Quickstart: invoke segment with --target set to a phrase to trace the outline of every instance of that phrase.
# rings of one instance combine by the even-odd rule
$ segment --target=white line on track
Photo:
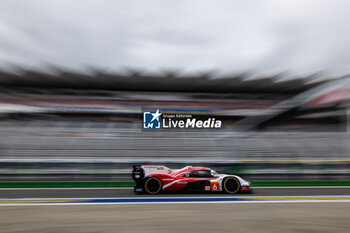
[[[167,202],[95,202],[91,203],[87,202],[81,202],[77,203],[71,202],[44,203],[22,203],[18,202],[14,203],[4,203],[0,204],[0,208],[6,206],[40,206],[61,205],[59,206],[66,205],[112,205],[110,204],[117,205],[122,205],[129,204],[133,205],[142,204],[244,204],[260,204],[283,203],[350,203],[350,199],[328,199],[320,200],[316,199],[302,200],[296,200],[290,199],[292,200],[262,200],[264,201],[258,200],[242,200],[230,201],[232,200],[224,201],[177,201],[171,202],[173,201]],[[18,201],[22,199],[11,199]],[[36,199],[31,199],[34,200]],[[43,200],[45,199],[40,199]],[[79,199],[82,200],[84,199]]]
[[[204,196],[179,196],[163,197],[165,196],[159,197],[149,197],[145,196],[141,197],[104,197],[92,198],[84,197],[80,198],[76,197],[70,198],[0,198],[0,201],[45,201],[56,200],[60,201],[69,200],[73,200],[77,201],[82,200],[121,200],[126,199],[130,200],[145,199],[149,200],[174,199],[180,200],[183,199],[198,199],[196,200],[205,199],[213,199],[218,198],[222,200],[227,200],[234,198],[240,198],[250,200],[248,199],[271,198],[281,198],[285,199],[292,198],[300,198],[298,199],[307,198],[347,198],[350,202],[350,195],[310,195],[296,196],[298,195],[292,196],[246,196],[242,195],[232,196],[222,196],[216,195],[218,196],[210,196],[212,197]],[[164,202],[167,203],[169,202]]]
[[[151,205],[158,204],[156,205],[163,204],[217,204],[262,204],[283,203],[306,203],[304,204],[311,203],[350,203],[350,200],[291,200],[289,201],[238,201],[216,202],[151,202],[153,203],[148,202],[126,203],[39,203],[17,204],[0,204],[0,209],[1,207],[10,206],[57,206],[78,205],[136,205],[141,204],[146,205],[153,204]]]

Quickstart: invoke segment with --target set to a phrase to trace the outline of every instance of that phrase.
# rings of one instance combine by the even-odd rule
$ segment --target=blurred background
[[[163,164],[175,169],[188,165],[208,166],[222,173],[237,174],[251,181],[290,180],[325,181],[341,181],[350,179],[348,112],[350,92],[349,61],[350,55],[348,1],[342,1],[196,1],[8,1],[4,0],[0,4],[0,182],[57,181],[120,181],[131,182],[131,167],[135,164]],[[223,121],[223,129],[174,130],[142,131],[142,109],[157,109],[171,113],[187,113],[197,117],[214,117]]]

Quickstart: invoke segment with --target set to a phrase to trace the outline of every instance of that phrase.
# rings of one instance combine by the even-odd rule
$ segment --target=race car
[[[144,193],[154,195],[163,192],[177,191],[188,192],[213,192],[233,194],[240,193],[250,193],[251,189],[250,182],[246,181],[239,176],[233,175],[219,174],[209,168],[187,166],[181,169],[175,170],[169,168],[165,166],[155,165],[135,165],[133,168],[132,177],[136,184],[134,191],[136,193]]]

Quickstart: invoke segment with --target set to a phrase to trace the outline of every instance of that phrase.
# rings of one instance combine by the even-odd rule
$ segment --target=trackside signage
[[[212,117],[209,117],[205,119],[198,119],[190,114],[173,114],[163,113],[158,109],[154,111],[143,111],[143,129],[218,129],[222,127],[222,122]]]

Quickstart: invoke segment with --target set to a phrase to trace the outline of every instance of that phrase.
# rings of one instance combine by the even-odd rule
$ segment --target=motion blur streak
[[[66,233],[116,233],[206,233],[229,232],[264,233],[299,232],[303,233],[350,232],[350,26],[350,0],[264,0],[256,1],[220,0],[129,0],[0,0],[0,232]],[[206,167],[183,175],[182,181],[167,187],[201,191],[205,193],[181,193],[164,189],[173,171],[187,166]],[[145,165],[153,165],[150,173],[138,168]],[[247,181],[237,183],[233,174]],[[143,192],[160,196],[146,196]]]
[[[272,203],[289,202],[293,203],[298,202],[350,202],[350,196],[322,196],[312,197],[308,196],[288,197],[283,197],[275,196],[273,197],[169,197],[147,198],[108,198],[86,199],[69,199],[71,200],[60,199],[0,199],[0,206],[17,205],[69,205],[74,204],[72,205],[107,204],[162,204],[171,203],[175,204],[188,203],[234,203],[251,203],[268,202]]]
[[[134,205],[114,205],[62,206],[9,206],[0,208],[0,218],[1,232],[34,232],[38,233],[55,232],[80,232],[84,233],[101,232],[110,233],[121,232],[132,233],[136,232],[153,233],[160,233],[167,232],[171,233],[186,232],[202,233],[223,232],[259,232],[263,233],[294,232],[334,232],[347,233],[350,226],[350,218],[349,213],[350,203],[289,203],[229,204],[188,204]]]
[[[3,199],[20,198],[24,199],[28,198],[33,199],[39,198],[52,199],[80,199],[113,198],[150,198],[153,196],[145,196],[135,195],[132,189],[111,189],[107,188],[93,189],[95,188],[87,189],[37,189],[0,189],[0,198]],[[201,197],[229,197],[234,198],[258,197],[281,196],[285,197],[296,196],[298,197],[303,196],[317,197],[321,195],[324,196],[337,196],[339,197],[350,196],[350,188],[338,188],[334,186],[327,188],[321,187],[317,188],[301,187],[295,189],[279,187],[275,188],[269,188],[262,187],[256,190],[253,186],[254,193],[247,195],[241,195],[219,194],[212,193],[208,194],[202,194],[195,193],[181,194],[175,193],[159,194],[159,197],[164,198],[170,197],[173,198],[181,198],[188,197],[186,198]]]
[[[251,73],[238,74],[233,73],[224,78],[210,72],[206,74],[166,73],[162,72],[151,74],[146,72],[122,71],[113,73],[88,71],[84,72],[72,72],[68,70],[58,69],[49,74],[43,70],[22,69],[15,71],[1,70],[0,117],[1,154],[0,181],[131,181],[130,172],[133,164],[160,164],[175,168],[191,165],[207,166],[221,173],[236,174],[248,180],[350,180],[349,135],[347,130],[349,96],[347,90],[350,85],[350,78],[346,76],[331,76],[324,78],[320,74],[306,75],[295,79],[287,74],[269,75],[261,75],[258,79]],[[199,118],[214,117],[223,121],[222,129],[180,130],[166,130],[150,131],[142,130],[142,113],[143,109],[156,109],[169,113],[183,112]]]

